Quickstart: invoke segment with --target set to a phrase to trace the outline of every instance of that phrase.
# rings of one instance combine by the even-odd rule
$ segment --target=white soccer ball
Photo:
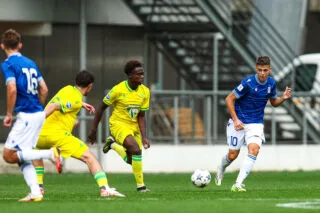
[[[195,185],[196,187],[200,187],[202,188],[206,186],[210,183],[211,179],[211,176],[208,170],[203,170],[197,169],[191,176],[191,180],[194,186]]]

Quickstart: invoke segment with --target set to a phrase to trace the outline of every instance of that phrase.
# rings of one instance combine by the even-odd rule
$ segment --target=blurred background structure
[[[320,1],[313,0],[147,0],[0,0],[0,32],[12,27],[23,34],[23,45],[22,53],[31,58],[37,63],[49,87],[49,98],[63,86],[73,84],[75,74],[84,68],[94,73],[96,80],[93,90],[87,98],[87,102],[98,106],[106,92],[115,84],[127,78],[122,70],[125,62],[132,58],[142,60],[145,68],[145,83],[152,91],[151,109],[148,115],[148,136],[153,144],[226,144],[225,125],[228,115],[224,100],[227,94],[239,83],[242,78],[255,73],[255,58],[260,55],[270,55],[272,63],[272,74],[278,82],[279,96],[286,85],[294,89],[294,98],[278,108],[267,107],[265,117],[265,133],[268,144],[320,144],[320,107],[318,102],[320,73],[320,43],[318,38],[320,33]],[[91,126],[91,117],[82,112],[80,117],[81,123],[74,133],[84,139]],[[2,76],[0,83],[0,110],[2,118],[6,111],[5,86]],[[4,143],[9,130],[0,125],[0,141]],[[100,137],[105,139],[107,119],[105,119]],[[1,52],[1,61],[6,58]]]

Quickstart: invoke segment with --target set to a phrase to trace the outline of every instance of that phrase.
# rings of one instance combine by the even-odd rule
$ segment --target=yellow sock
[[[44,171],[44,167],[40,166],[39,166],[35,167],[35,168],[37,176],[38,184],[43,184]]]
[[[126,163],[127,161],[127,154],[125,148],[123,146],[116,143],[113,143],[111,146],[113,150],[117,152]]]
[[[104,186],[108,186],[108,182],[107,177],[104,171],[100,170],[101,171],[97,171],[94,175],[94,177],[96,181],[99,186],[100,187]]]
[[[140,155],[133,155],[132,158],[132,167],[133,173],[135,177],[137,183],[137,187],[140,187],[145,185],[144,182],[143,178],[142,163],[142,156]]]

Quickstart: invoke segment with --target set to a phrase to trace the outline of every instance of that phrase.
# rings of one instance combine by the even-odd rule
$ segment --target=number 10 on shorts
[[[230,138],[230,142],[232,146],[237,146],[238,144],[238,138],[233,136],[229,136],[232,138]]]

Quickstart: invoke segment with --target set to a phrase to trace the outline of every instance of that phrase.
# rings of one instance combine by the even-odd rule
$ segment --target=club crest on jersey
[[[268,93],[271,93],[271,87],[269,85],[268,89]]]
[[[242,91],[244,87],[243,86],[241,83],[237,88],[239,91]]]
[[[73,105],[69,102],[66,103],[66,108],[70,109],[72,106]]]

